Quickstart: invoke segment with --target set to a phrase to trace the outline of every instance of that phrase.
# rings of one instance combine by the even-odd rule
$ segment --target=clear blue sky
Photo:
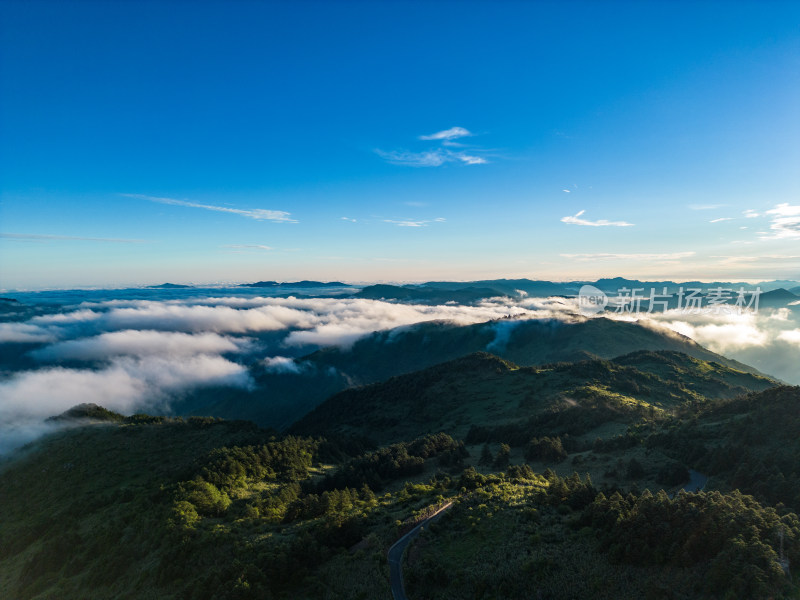
[[[383,281],[521,276],[558,280],[610,276],[745,279],[799,278],[800,270],[800,2],[486,2],[49,2],[4,0],[0,14],[0,289],[180,282],[316,279]]]

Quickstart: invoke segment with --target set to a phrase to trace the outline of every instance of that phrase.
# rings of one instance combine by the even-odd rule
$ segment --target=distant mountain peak
[[[192,288],[192,285],[177,284],[166,282],[161,284],[148,286],[151,289],[181,289]]]
[[[94,403],[82,403],[77,405],[56,416],[50,417],[46,420],[53,422],[58,422],[78,420],[115,421],[120,421],[124,418],[121,414],[114,412]]]

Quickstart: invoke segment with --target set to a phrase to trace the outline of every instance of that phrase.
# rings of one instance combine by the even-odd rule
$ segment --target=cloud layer
[[[227,337],[212,333],[206,333],[191,335],[185,333],[130,329],[106,333],[92,337],[59,342],[31,353],[36,359],[47,361],[70,360],[89,361],[104,360],[114,356],[135,356],[143,358],[154,355],[165,355],[175,357],[184,357],[199,354],[217,354],[237,352],[248,345],[248,340]]]
[[[730,312],[705,310],[694,312],[675,309],[650,313],[626,314],[607,311],[597,316],[635,322],[664,331],[672,331],[691,338],[701,345],[717,353],[736,360],[793,385],[800,385],[800,374],[797,369],[800,359],[800,305],[775,309],[762,308],[757,311]],[[543,300],[539,298],[527,298],[520,301],[518,305],[537,310],[537,314],[548,314],[551,318],[562,319],[569,318],[580,311],[577,300],[564,298]]]
[[[81,304],[54,314],[36,316],[24,322],[0,323],[0,342],[25,351],[31,347],[18,344],[38,344],[38,348],[28,353],[25,369],[8,372],[0,382],[0,437],[23,441],[42,419],[84,402],[94,402],[123,413],[141,411],[168,412],[171,401],[204,386],[252,387],[250,368],[258,366],[268,372],[303,374],[303,369],[294,359],[322,346],[347,346],[369,333],[438,319],[465,325],[508,317],[550,319],[567,323],[582,319],[576,299],[559,298],[494,299],[476,306],[446,305],[413,305],[354,298],[289,298],[224,296],[176,300],[114,300]],[[791,383],[800,383],[796,367],[800,362],[800,306],[740,314],[710,313],[689,314],[674,310],[627,316],[607,311],[603,316],[616,319],[637,320],[645,325],[686,335],[712,350],[741,361]],[[517,320],[498,320],[492,348],[500,349],[507,341]],[[657,259],[671,260],[681,255],[663,255]]]
[[[40,345],[26,355],[40,366],[13,372],[0,381],[0,437],[24,441],[45,417],[58,414],[79,403],[93,402],[123,413],[146,410],[167,411],[172,400],[202,386],[252,387],[249,365],[260,363],[270,372],[301,372],[288,353],[301,354],[321,346],[346,346],[370,332],[431,320],[445,320],[466,324],[527,312],[524,308],[488,302],[480,306],[412,306],[365,299],[241,297],[210,297],[187,300],[117,300],[89,302],[52,314],[36,316],[25,322],[0,323],[0,343]]]
[[[122,357],[113,359],[108,366],[100,369],[79,369],[52,367],[18,373],[0,383],[0,423],[26,423],[60,413],[77,404],[92,402],[123,413],[166,405],[171,394],[206,385],[223,385],[246,387],[252,383],[245,368],[218,356],[198,355],[175,360],[168,356]]]

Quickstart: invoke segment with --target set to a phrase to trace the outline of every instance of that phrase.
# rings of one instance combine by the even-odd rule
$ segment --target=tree
[[[560,437],[553,438],[545,436],[541,438],[532,438],[525,448],[525,458],[529,461],[540,459],[547,461],[559,462],[565,459],[568,455],[564,448]]]
[[[479,462],[480,465],[485,466],[491,466],[493,462],[493,456],[488,444],[484,444],[482,448],[481,455]]]
[[[207,516],[222,516],[232,502],[226,493],[221,491],[214,485],[200,479],[188,481],[185,485],[184,483],[185,495],[184,499],[196,508],[197,513]],[[188,512],[188,507],[184,507],[184,512]]]
[[[499,470],[503,470],[507,468],[509,464],[510,458],[510,446],[505,443],[501,444],[493,463],[493,467]]]

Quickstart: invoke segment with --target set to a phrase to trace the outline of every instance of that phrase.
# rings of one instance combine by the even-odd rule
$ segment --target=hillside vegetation
[[[325,348],[306,357],[307,362],[317,367],[333,367],[356,383],[373,383],[393,376],[415,371],[472,353],[485,351],[524,366],[597,358],[609,359],[640,350],[680,352],[702,360],[713,361],[742,371],[757,372],[752,368],[709,351],[687,337],[665,330],[655,330],[639,324],[601,318],[577,319],[574,323],[553,319],[499,320],[465,326],[446,322],[430,322],[374,333],[355,342],[351,348]]]
[[[196,598],[374,599],[390,597],[387,549],[405,532],[448,501],[454,504],[408,548],[404,568],[410,598],[534,598],[799,598],[800,589],[788,575],[800,562],[798,405],[800,388],[778,387],[768,378],[679,353],[641,351],[619,357],[523,368],[491,354],[476,354],[332,397],[285,434],[246,422],[205,418],[125,417],[91,404],[78,406],[54,420],[66,428],[23,449],[0,466],[0,590],[13,599]],[[690,468],[712,476],[703,492],[686,493]]]
[[[434,321],[377,332],[358,340],[349,348],[328,347],[297,359],[286,368],[276,369],[259,361],[249,365],[249,373],[255,383],[252,389],[214,387],[197,390],[171,404],[176,414],[201,416],[213,415],[225,418],[251,420],[262,426],[284,430],[332,395],[354,386],[381,382],[391,377],[411,373],[477,352],[488,352],[521,366],[538,366],[557,362],[608,359],[638,351],[672,351],[748,373],[760,375],[756,370],[711,352],[687,338],[671,332],[654,330],[637,324],[600,318],[585,320],[577,318],[573,323],[556,320],[529,320],[503,319],[471,325]]]
[[[364,599],[389,595],[382,557],[386,548],[417,510],[432,504],[447,488],[446,482],[417,483],[431,476],[429,464],[445,453],[459,452],[459,444],[447,436],[437,436],[371,453],[318,439],[277,436],[247,423],[194,418],[187,420],[139,416],[66,430],[48,438],[4,465],[0,477],[0,512],[0,586],[6,598],[223,598],[318,597],[331,587],[329,575],[316,579],[329,565],[343,563],[340,567],[330,566],[338,597],[356,597],[348,583],[351,556],[348,550],[361,543],[356,568],[375,572],[365,583]]]
[[[563,476],[548,467],[537,471],[526,461],[506,454],[501,444],[491,465],[444,433],[372,450],[354,441],[279,436],[246,423],[204,419],[176,420],[141,415],[82,426],[53,435],[4,465],[0,473],[2,522],[0,526],[0,585],[9,598],[390,598],[386,553],[393,540],[448,499],[455,504],[441,520],[427,528],[408,553],[405,569],[410,596],[417,598],[629,598],[796,598],[799,594],[782,569],[781,555],[795,566],[800,560],[800,521],[788,507],[771,507],[739,492],[679,493],[671,499],[662,491],[639,491],[633,479],[621,487],[599,486],[588,476]],[[797,388],[780,393],[800,399]]]
[[[417,372],[392,378],[384,382],[347,390],[331,397],[294,425],[291,430],[305,435],[350,434],[374,439],[381,444],[439,431],[475,441],[505,441],[519,446],[543,429],[555,434],[586,435],[596,428],[656,421],[709,402],[771,387],[775,382],[767,378],[674,352],[655,352],[639,351],[610,361],[597,359],[532,367],[520,367],[504,359],[485,353],[477,353]]]

